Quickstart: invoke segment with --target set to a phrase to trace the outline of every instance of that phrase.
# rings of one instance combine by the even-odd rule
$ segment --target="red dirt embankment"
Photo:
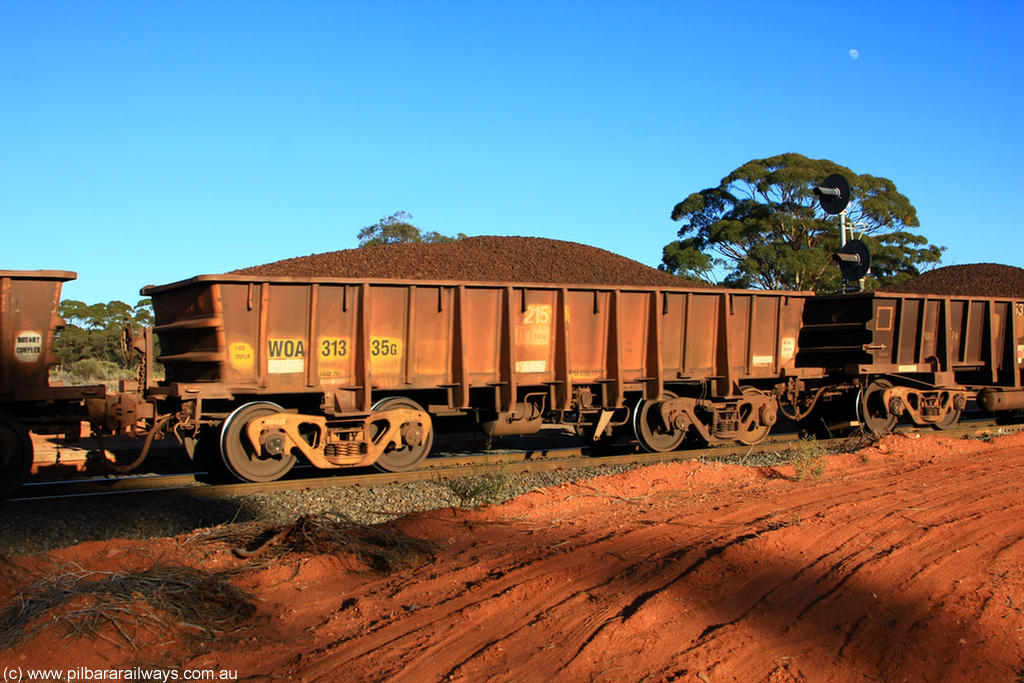
[[[506,504],[470,510],[448,509],[409,516],[392,527],[441,544],[443,550],[427,564],[387,575],[354,570],[351,558],[296,554],[233,579],[257,597],[258,617],[241,631],[195,646],[189,629],[131,632],[140,649],[112,645],[122,639],[112,625],[101,625],[95,635],[60,640],[48,630],[0,656],[5,665],[118,667],[141,662],[235,671],[248,680],[436,682],[449,681],[733,681],[778,683],[796,681],[1020,681],[1024,666],[1024,433],[983,442],[934,436],[890,437],[859,454],[829,457],[821,479],[798,481],[792,467],[759,468],[694,463],[661,465],[528,494]],[[239,566],[226,545],[205,546],[194,539],[122,543],[87,543],[57,552],[47,559],[16,558],[6,572],[5,601],[31,578],[72,560],[90,571],[179,561],[210,569]]]

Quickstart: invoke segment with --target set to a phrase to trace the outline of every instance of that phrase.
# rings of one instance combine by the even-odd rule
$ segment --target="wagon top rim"
[[[0,278],[32,280],[53,280],[68,281],[77,279],[77,273],[72,271],[56,270],[0,270]]]
[[[145,285],[139,292],[145,296],[199,284],[213,284],[220,283],[306,285],[316,284],[405,286],[485,288],[527,288],[582,291],[657,291],[712,294],[735,293],[755,294],[768,296],[801,297],[813,296],[814,292],[799,290],[795,291],[738,289],[719,287],[654,286],[605,283],[560,283],[521,281],[447,280],[424,279],[319,277],[287,276],[258,276],[242,274],[204,274],[162,285]]]

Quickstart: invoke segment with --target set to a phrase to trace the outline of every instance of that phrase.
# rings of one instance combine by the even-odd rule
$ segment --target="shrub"
[[[792,461],[794,466],[797,480],[803,480],[808,478],[819,479],[825,472],[825,448],[821,443],[812,438],[802,438]]]
[[[85,381],[98,381],[125,378],[126,374],[117,364],[111,361],[103,360],[92,358],[86,358],[73,363],[71,367],[71,377],[81,379]]]
[[[441,484],[447,488],[458,500],[461,507],[472,507],[500,502],[505,491],[511,483],[512,475],[502,469],[496,472],[481,475],[441,481]]]
[[[135,372],[121,368],[114,362],[93,358],[85,358],[72,363],[69,369],[56,369],[51,371],[50,380],[53,385],[85,385],[99,383],[107,383],[111,385],[119,379],[135,379]]]

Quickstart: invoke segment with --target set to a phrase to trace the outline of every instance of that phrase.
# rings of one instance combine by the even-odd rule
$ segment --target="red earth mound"
[[[708,287],[705,283],[683,279],[605,250],[579,243],[532,237],[479,236],[466,238],[449,243],[389,244],[310,255],[232,271],[237,274],[268,276],[374,278],[436,280],[626,285],[649,287]]]
[[[58,607],[37,618],[39,633],[1,654],[5,667],[122,668],[141,666],[233,672],[240,680],[437,682],[458,681],[664,681],[781,683],[799,681],[1020,681],[1024,663],[1024,433],[984,442],[929,435],[890,437],[857,454],[830,457],[820,479],[797,480],[793,467],[759,468],[696,463],[668,464],[529,493],[506,504],[474,509],[446,509],[408,516],[386,528],[440,544],[434,558],[392,573],[374,573],[347,555],[300,552],[263,565],[247,564],[202,532],[183,538],[81,544],[40,557],[10,558],[0,581],[4,603],[18,606],[17,592],[34,580],[63,571],[110,572],[176,564],[213,570],[236,569],[231,583],[251,593],[257,612],[238,630],[208,641],[195,624],[128,628],[104,621],[72,638],[47,625]],[[80,600],[64,610],[95,607]]]

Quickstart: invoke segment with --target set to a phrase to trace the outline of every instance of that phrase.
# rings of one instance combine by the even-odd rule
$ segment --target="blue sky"
[[[675,202],[718,181],[747,160],[788,152],[831,159],[858,172],[891,178],[917,208],[923,235],[947,248],[943,265],[993,261],[1024,267],[1019,233],[1024,225],[1024,41],[1024,2],[506,2],[0,2],[0,229],[6,237],[0,269],[74,269],[80,279],[65,286],[65,296],[88,301],[137,300],[140,287],[312,253],[355,247],[358,229],[402,209],[426,230],[455,233],[542,236],[591,244],[655,266],[679,227],[668,218]]]

